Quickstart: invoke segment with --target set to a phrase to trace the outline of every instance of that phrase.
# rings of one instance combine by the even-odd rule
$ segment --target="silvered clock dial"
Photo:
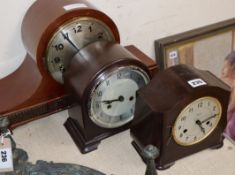
[[[114,42],[115,40],[114,36],[112,32],[106,24],[101,21],[94,18],[88,17],[82,17],[78,18],[75,18],[66,23],[59,27],[59,28],[52,37],[50,41],[47,46],[46,56],[44,62],[45,65],[48,70],[53,78],[58,82],[63,83],[62,75],[66,68],[70,60],[76,53],[80,51],[80,49],[89,44],[98,40],[104,40]]]
[[[145,85],[149,82],[149,77],[144,70],[137,67],[131,66],[121,67],[115,70],[104,77],[102,77],[101,81],[92,90],[90,97],[90,102],[88,106],[89,112],[89,116],[92,120],[94,122],[98,125],[105,128],[113,128],[121,126],[129,122],[133,119],[134,115],[136,96],[136,91]]]

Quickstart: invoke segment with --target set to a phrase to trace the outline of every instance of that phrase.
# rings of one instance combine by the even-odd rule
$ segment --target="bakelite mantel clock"
[[[223,144],[223,132],[226,126],[228,101],[229,103],[230,90],[228,86],[215,76],[208,71],[203,71],[187,65],[179,65],[167,69],[159,73],[153,78],[149,84],[138,91],[136,106],[135,117],[131,127],[131,134],[134,140],[133,145],[138,151],[147,145],[151,144],[159,148],[160,152],[160,156],[155,161],[157,169],[166,169],[173,165],[176,160],[192,154],[207,148],[220,148]]]
[[[64,74],[65,85],[71,94],[75,105],[69,110],[69,118],[65,124],[66,127],[70,134],[82,153],[86,153],[96,149],[101,140],[116,133],[129,128],[130,124],[134,117],[136,95],[136,91],[147,84],[150,79],[150,73],[147,67],[142,63],[133,55],[127,50],[118,44],[105,41],[98,41],[87,46],[82,49],[73,57],[67,70]]]

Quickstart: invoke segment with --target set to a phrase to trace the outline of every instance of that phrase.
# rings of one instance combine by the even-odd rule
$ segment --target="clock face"
[[[126,67],[121,67],[104,77],[101,77],[101,81],[92,89],[90,97],[90,101],[88,105],[89,112],[89,116],[94,123],[101,127],[108,128],[113,128],[121,126],[127,123],[133,119],[135,107],[136,95],[137,90],[145,85],[149,82],[149,76],[142,69],[132,66]]]
[[[75,18],[70,21],[62,26],[60,26],[59,30],[55,33],[49,42],[47,49],[46,56],[44,62],[47,69],[55,80],[61,83],[63,83],[62,73],[64,72],[70,60],[80,49],[93,42],[100,40],[115,41],[113,34],[106,24],[96,19],[88,17],[83,17],[79,18]]]
[[[221,104],[220,103],[216,98],[207,96],[209,97],[203,97],[196,100],[192,102],[187,106],[183,109],[177,118],[173,127],[173,137],[177,144],[185,146],[189,146],[198,143],[202,141],[206,138],[211,134],[218,124],[220,120],[222,112]]]

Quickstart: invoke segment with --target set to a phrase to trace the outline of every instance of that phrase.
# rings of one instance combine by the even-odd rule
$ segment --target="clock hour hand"
[[[110,104],[117,101],[122,102],[124,101],[124,97],[122,96],[120,96],[116,99],[110,100],[106,100],[100,102],[107,104]]]
[[[68,33],[64,34],[66,33],[63,33],[63,31],[61,31],[61,35],[65,38],[64,39],[68,41],[70,45],[71,45],[75,48],[78,53],[80,50],[73,42],[69,37]]]
[[[202,123],[200,120],[197,120],[196,123],[200,128],[203,133],[205,134],[205,128],[203,128]]]
[[[217,116],[219,114],[215,114],[207,118],[200,122],[203,123],[204,123],[213,118]]]

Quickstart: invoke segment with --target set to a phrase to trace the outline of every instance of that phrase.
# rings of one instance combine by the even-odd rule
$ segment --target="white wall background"
[[[210,24],[227,19],[235,17],[235,0],[155,0],[90,0],[94,5],[107,14],[114,20],[118,27],[121,34],[121,41],[123,45],[134,44],[152,58],[155,58],[153,40],[171,35]],[[24,59],[25,51],[21,41],[20,30],[23,17],[28,8],[35,0],[10,0],[6,1],[1,1],[0,10],[0,75],[0,79],[11,73],[19,67]]]

